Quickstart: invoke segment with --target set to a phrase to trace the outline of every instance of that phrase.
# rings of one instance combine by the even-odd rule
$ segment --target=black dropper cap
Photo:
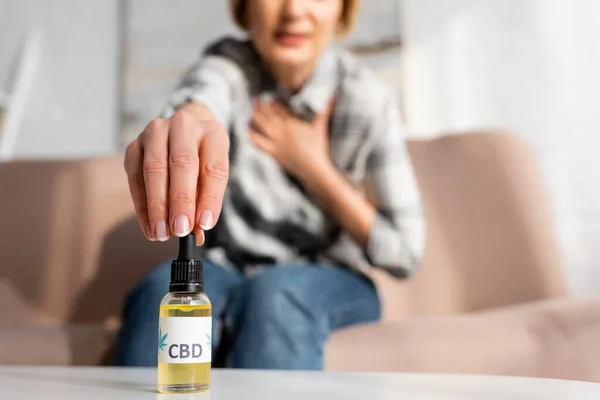
[[[179,238],[179,253],[177,259],[172,262],[171,267],[171,280],[169,288],[169,292],[184,292],[197,293],[203,291],[203,266],[202,262],[198,257],[196,251],[196,237],[194,233],[190,233],[189,235]]]

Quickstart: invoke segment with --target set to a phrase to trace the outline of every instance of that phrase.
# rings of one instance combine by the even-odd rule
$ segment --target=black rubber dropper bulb
[[[197,293],[203,291],[203,266],[202,262],[197,255],[196,238],[195,233],[190,233],[189,235],[179,238],[179,246],[178,257],[171,263],[171,279],[169,289],[170,292],[182,292]]]

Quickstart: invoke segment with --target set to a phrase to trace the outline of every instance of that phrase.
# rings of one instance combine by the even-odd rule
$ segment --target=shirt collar
[[[266,97],[275,97],[285,102],[293,113],[311,119],[317,114],[324,111],[335,93],[339,79],[339,73],[337,59],[335,55],[335,46],[331,45],[320,57],[310,78],[298,93],[292,94],[288,89],[278,86],[272,77],[261,62],[261,86]]]
[[[300,91],[296,94],[290,97],[289,102],[291,107],[307,107],[314,115],[324,111],[333,96],[338,85],[338,67],[333,47],[325,51],[318,61],[312,75]]]

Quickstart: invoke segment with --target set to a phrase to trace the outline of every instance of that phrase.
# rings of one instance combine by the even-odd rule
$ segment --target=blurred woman
[[[381,268],[398,277],[406,277],[418,266],[423,239],[419,198],[404,142],[398,108],[392,91],[351,55],[333,43],[351,30],[356,16],[358,0],[232,0],[231,7],[235,22],[249,33],[246,42],[226,38],[211,45],[188,72],[172,96],[162,118],[153,121],[128,148],[125,163],[140,225],[148,239],[162,241],[194,231],[201,245],[204,240],[205,290],[213,302],[213,351],[226,352],[227,365],[240,368],[323,369],[323,345],[332,331],[353,325],[378,321],[382,312],[376,288],[366,275],[371,268]],[[123,365],[156,365],[158,306],[169,285],[170,268],[167,262],[150,273],[127,297],[116,362]]]

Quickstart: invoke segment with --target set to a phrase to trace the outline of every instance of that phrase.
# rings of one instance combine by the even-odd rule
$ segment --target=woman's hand
[[[219,218],[228,178],[228,163],[229,137],[224,127],[213,119],[209,111],[203,106],[196,104],[188,104],[167,120],[158,119],[151,121],[141,135],[128,146],[124,163],[128,178],[131,194],[139,223],[146,237],[150,240],[166,241],[171,235],[184,236],[192,231],[196,232],[198,244],[202,244],[204,240],[203,230],[212,229]]]
[[[305,122],[295,117],[280,103],[263,103],[257,102],[252,120],[253,124],[260,132],[250,128],[250,138],[256,146],[270,155],[289,173],[301,180],[308,179],[315,173],[331,164],[328,133],[328,123],[331,112],[331,103],[323,113],[316,116],[312,122]]]
[[[330,158],[328,132],[328,124],[333,104],[331,101],[325,112],[319,115],[310,123],[299,120],[290,114],[285,107],[278,103],[264,104],[257,104],[253,117],[253,123],[261,132],[250,130],[250,137],[257,146],[269,154],[287,171],[299,179],[307,190],[338,222],[358,244],[366,248],[368,241],[370,228],[375,217],[375,208],[348,181],[335,167]]]

